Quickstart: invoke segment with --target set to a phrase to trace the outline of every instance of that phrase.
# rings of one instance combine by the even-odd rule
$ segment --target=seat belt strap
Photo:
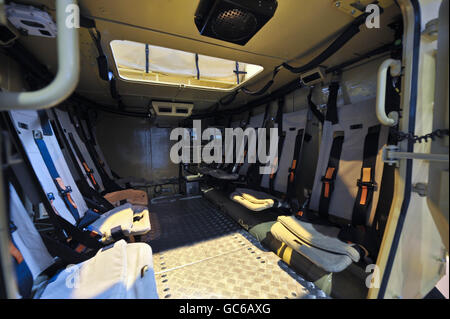
[[[287,192],[288,198],[292,198],[295,197],[295,189],[296,173],[298,168],[298,164],[301,158],[301,156],[303,145],[305,135],[304,133],[304,129],[300,129],[297,133],[294,150],[293,158],[291,166],[289,169],[288,186]]]
[[[271,173],[269,177],[269,189],[271,194],[275,194],[274,193],[275,180],[278,172],[278,166],[280,157],[283,149],[286,136],[285,132],[282,132],[282,133],[279,138],[278,149],[278,153],[274,160],[274,165],[273,165]],[[277,169],[275,172],[275,167],[277,167]]]
[[[326,171],[325,176],[322,177],[322,187],[321,196],[319,204],[319,215],[324,218],[328,218],[328,214],[330,201],[334,188],[334,182],[336,178],[337,174],[342,150],[342,146],[344,141],[344,132],[338,130],[335,134],[332,145],[328,165]]]
[[[325,119],[324,115],[319,111],[316,104],[312,101],[312,97],[313,89],[311,89],[309,93],[307,98],[309,107],[311,111],[314,115],[319,121],[319,122],[323,124]]]
[[[269,177],[269,187],[270,193],[274,194],[274,184],[276,177],[276,173],[273,169],[278,166],[279,161],[283,148],[286,134],[283,130],[283,109],[285,104],[285,100],[282,96],[282,98],[278,99],[277,108],[276,118],[275,121],[277,124],[279,139],[277,154],[276,158],[274,160],[274,166],[271,173]]]
[[[50,123],[48,115],[46,111],[47,110],[37,110],[40,121],[42,129],[43,135],[45,136],[49,136],[53,135],[53,132]]]
[[[90,179],[96,191],[97,191],[101,190],[96,180],[94,175],[94,171],[89,167],[81,151],[78,146],[72,133],[70,131],[69,134],[69,138],[73,148],[76,154],[82,165],[88,179]]]
[[[122,190],[122,188],[118,185],[109,177],[104,168],[105,164],[101,161],[100,157],[93,146],[89,143],[84,131],[81,123],[80,124],[69,109],[67,113],[70,120],[76,130],[78,135],[85,145],[95,165],[100,176],[107,193],[108,192],[112,192]]]
[[[367,213],[372,201],[374,192],[377,186],[375,179],[375,173],[376,161],[378,153],[379,139],[381,125],[377,125],[369,128],[368,133],[365,139],[363,159],[363,162],[361,170],[361,178],[357,181],[358,191],[354,205],[352,217],[352,225],[366,225],[367,221]]]
[[[327,111],[325,120],[331,122],[333,125],[338,123],[337,101],[338,94],[339,88],[339,83],[337,82],[332,82],[329,87],[329,97],[327,105]]]
[[[45,142],[41,131],[33,131],[33,136],[36,144],[40,152],[46,166],[53,180],[56,187],[66,206],[74,218],[78,222],[80,219],[80,215],[78,211],[77,207],[70,194],[72,190],[70,186],[65,186],[63,181],[58,172],[50,154],[47,147]]]

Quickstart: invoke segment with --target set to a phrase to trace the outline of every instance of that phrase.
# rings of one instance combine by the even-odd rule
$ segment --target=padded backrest
[[[346,221],[352,221],[353,208],[358,191],[357,180],[361,178],[361,171],[364,155],[364,149],[365,141],[369,128],[380,125],[375,112],[375,99],[371,99],[355,104],[342,106],[338,107],[338,123],[333,125],[328,121],[324,122],[322,139],[312,194],[309,206],[313,211],[318,211],[321,198],[323,182],[322,178],[326,173],[334,136],[336,132],[343,132],[344,138],[337,174],[334,183],[334,189],[331,195],[328,213]],[[387,142],[389,132],[389,128],[385,126],[381,126],[377,146],[378,152],[376,157],[375,174],[374,179],[378,186],[374,191],[371,206],[367,211],[367,225],[372,223],[378,201],[380,185],[383,172],[382,151],[383,147]]]
[[[55,198],[53,204],[60,216],[75,225],[76,221],[66,206],[57,189],[40,152],[34,140],[33,131],[42,131],[40,119],[37,111],[11,111],[10,114],[13,124],[27,156],[45,194],[53,193]],[[76,184],[72,176],[54,133],[51,135],[42,135],[51,156],[57,171],[64,182],[65,186],[70,186],[72,190],[71,197],[77,206],[80,217],[81,219],[88,209],[87,205]]]
[[[70,136],[72,136],[78,148],[82,154],[84,160],[88,166],[93,172],[95,179],[99,186],[101,191],[105,190],[101,177],[97,170],[94,162],[87,148],[70,119],[68,112],[55,108],[54,110],[58,120],[61,125],[66,136],[67,140],[70,145],[72,154],[74,155],[77,160],[76,166],[77,164],[80,168],[82,172],[84,170],[81,158],[78,157],[71,140]],[[85,173],[83,176],[91,187],[94,188],[90,179]],[[49,113],[49,117],[54,118],[52,112],[47,112]]]
[[[253,128],[257,129],[262,127],[264,123],[264,113],[260,113],[262,114],[255,115],[251,117],[248,124],[245,128]],[[239,170],[239,175],[243,176],[246,175],[251,165],[249,162],[249,159],[247,155],[244,160],[244,162],[241,166]],[[256,132],[256,137],[257,135],[257,130]]]
[[[31,272],[34,279],[50,266],[52,265],[54,261],[52,257],[49,253],[34,225],[15,189],[11,184],[10,187],[10,218],[16,229],[11,236],[17,248],[21,253]]]
[[[228,142],[225,138],[225,130],[222,132],[223,144],[223,156],[225,159],[225,150],[227,149],[227,145],[231,145],[231,144],[233,141],[228,140]],[[230,128],[236,128],[241,127],[242,121],[240,120],[236,120],[232,122],[231,121]],[[234,145],[234,149],[232,151],[235,153],[236,144],[232,144]],[[228,127],[224,128],[226,129]],[[225,143],[229,142],[228,143],[228,144]]]
[[[285,193],[287,192],[288,183],[289,169],[291,167],[294,156],[294,152],[297,135],[299,130],[304,130],[305,133],[309,114],[308,108],[299,111],[290,113],[283,113],[283,121],[282,125],[285,136],[280,156],[278,162],[278,169],[274,177],[274,190],[278,192]],[[262,177],[261,183],[261,187],[269,190],[270,175],[267,174]],[[301,163],[297,164],[301,166]],[[299,156],[298,160],[300,160]]]

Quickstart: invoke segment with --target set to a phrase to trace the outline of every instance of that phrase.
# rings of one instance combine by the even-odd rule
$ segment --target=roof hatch
[[[123,40],[115,40],[110,43],[120,79],[131,81],[171,85],[218,90],[230,91],[244,83],[258,74],[263,70],[262,66],[192,53],[158,46]]]

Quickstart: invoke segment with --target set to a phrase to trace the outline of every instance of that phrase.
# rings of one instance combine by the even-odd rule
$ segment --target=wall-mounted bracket
[[[398,146],[393,145],[389,145],[384,147],[382,155],[383,162],[384,162],[390,165],[398,165],[401,158],[402,159],[415,159],[428,161],[439,162],[447,162],[448,164],[449,158],[449,154],[438,154],[422,153],[404,152],[400,152]]]

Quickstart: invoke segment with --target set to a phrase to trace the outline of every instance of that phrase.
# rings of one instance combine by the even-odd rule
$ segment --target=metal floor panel
[[[218,211],[212,204],[202,198],[183,199],[178,197],[171,197],[150,206],[153,232],[146,238],[153,250],[154,265],[157,287],[160,298],[173,299],[214,298],[271,299],[294,298],[326,298],[325,294],[312,283],[306,281],[292,270],[273,253],[264,249],[259,242],[232,220]]]

